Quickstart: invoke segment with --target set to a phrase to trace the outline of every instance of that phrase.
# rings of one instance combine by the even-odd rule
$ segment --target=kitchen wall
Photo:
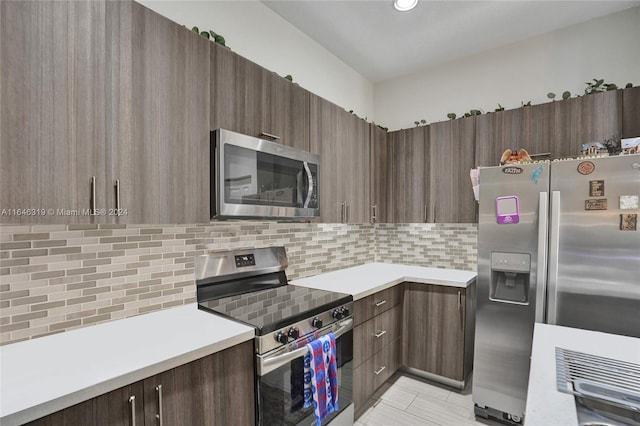
[[[473,223],[467,224],[462,223],[450,224],[428,223],[410,223],[406,224],[377,224],[375,233],[376,243],[376,260],[380,262],[427,266],[442,268],[476,271],[477,255],[477,224]]]
[[[518,107],[524,102],[531,100],[534,104],[548,102],[547,92],[555,92],[559,98],[564,90],[568,90],[575,94],[583,94],[586,82],[598,77],[620,85],[630,82],[640,86],[640,50],[637,45],[640,35],[640,6],[490,51],[461,59],[421,73],[376,84],[374,89],[375,95],[375,120],[393,130],[412,127],[414,121],[422,119],[432,122],[447,120],[446,113],[455,112],[458,116],[472,109],[481,108],[485,111],[493,111],[499,103],[507,109]]]
[[[139,3],[172,20],[189,28],[197,26],[202,30],[212,30],[224,36],[228,45],[233,51],[262,66],[283,76],[291,74],[295,82],[310,91],[348,110],[353,110],[359,117],[368,117],[370,122],[373,118],[373,84],[330,52],[289,23],[259,1],[186,1],[138,0]]]
[[[183,225],[0,225],[0,345],[167,308],[195,301],[194,256],[205,254],[208,250],[286,245],[289,260],[288,277],[294,279],[375,261],[475,270],[475,224],[396,224],[360,225],[254,222],[242,222]]]

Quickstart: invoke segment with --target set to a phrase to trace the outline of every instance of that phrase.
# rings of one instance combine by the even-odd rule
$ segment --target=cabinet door
[[[93,2],[3,1],[0,5],[0,101],[0,204],[3,209],[44,209],[45,215],[19,216],[10,212],[0,217],[2,222],[34,223],[38,222],[55,223],[98,222],[100,218],[86,214],[67,215],[58,214],[57,209],[72,210],[91,208],[91,177],[96,176],[96,207],[104,206],[107,193],[105,161],[105,96],[104,54],[105,46],[104,25],[105,3],[98,1]]]
[[[404,300],[403,337],[403,365],[435,374],[459,381],[464,380],[463,362],[464,358],[465,290],[460,288],[412,283],[406,283]]]
[[[176,24],[135,2],[108,2],[107,25],[109,32],[109,119],[108,141],[111,147],[111,177],[120,181],[120,208],[126,209],[126,214],[117,218],[120,223],[188,223],[208,220],[209,192],[209,55],[211,42]]]
[[[338,156],[340,174],[338,183],[343,186],[345,190],[344,200],[346,204],[345,209],[345,223],[370,223],[370,181],[369,177],[370,159],[369,133],[367,123],[353,114],[340,109],[339,113]]]
[[[255,135],[269,140],[271,139],[263,134],[270,134],[278,137],[275,142],[288,146],[307,151],[309,150],[309,92],[274,73],[264,70],[263,75],[263,89],[260,101],[262,105],[260,132]]]
[[[217,362],[215,373],[217,378],[222,378],[222,389],[215,394],[216,402],[215,425],[255,425],[255,389],[254,366],[254,354],[253,341],[249,341],[230,348],[217,354],[222,357],[222,362]]]
[[[476,131],[476,146],[475,165],[480,166],[495,166],[499,165],[502,154],[506,149],[518,149],[523,148],[520,137],[521,131],[522,112],[523,108],[509,110],[486,114],[475,117]]]
[[[137,382],[99,396],[94,399],[95,403],[96,421],[94,424],[98,426],[131,426],[135,423],[138,426],[145,424],[144,411],[144,399],[143,382]],[[133,420],[135,416],[135,422]]]
[[[626,89],[622,90],[623,106],[622,138],[640,137],[640,86]]]
[[[381,129],[374,124],[370,124],[370,146],[371,166],[370,170],[372,217],[371,223],[385,223],[390,222],[389,205],[389,201],[391,198],[391,157],[390,146],[387,136],[387,132]]]
[[[579,153],[582,144],[589,142],[602,142],[606,139],[622,135],[622,90],[616,90],[608,92],[597,93],[554,103],[555,109],[554,121],[553,146],[561,147],[557,157],[574,157]]]
[[[430,189],[428,198],[431,209],[430,216],[432,222],[439,223],[468,223],[476,221],[476,204],[468,171],[474,167],[475,159],[475,117],[471,117],[431,124],[429,128],[430,166]]]
[[[341,179],[342,174],[340,157],[339,136],[342,129],[338,127],[338,116],[343,109],[319,97],[312,94],[310,98],[310,141],[311,152],[321,156],[319,187],[321,223],[340,223],[344,221],[345,208],[343,204],[346,198],[345,184]]]
[[[427,131],[428,127],[424,126],[390,133],[390,141],[392,149],[392,181],[393,185],[391,206],[392,218],[395,223],[420,223],[429,221],[428,201],[426,197],[429,187],[429,164],[428,135]]]
[[[263,108],[261,100],[263,96],[266,70],[254,63],[224,47],[211,42],[211,85],[210,89],[211,99],[211,129],[221,128],[256,137],[262,132]]]

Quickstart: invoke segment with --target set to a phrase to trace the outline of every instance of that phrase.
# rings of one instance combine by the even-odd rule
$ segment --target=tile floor
[[[497,423],[484,421],[481,423],[475,420],[470,384],[462,391],[455,391],[407,374],[397,373],[378,390],[372,399],[376,401],[356,422],[355,426],[415,426],[419,425],[428,426],[460,426],[497,425]]]

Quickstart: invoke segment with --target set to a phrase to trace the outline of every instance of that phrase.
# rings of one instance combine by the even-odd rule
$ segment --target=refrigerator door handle
[[[551,197],[551,211],[550,220],[551,224],[549,236],[549,253],[548,278],[547,311],[546,315],[548,324],[556,324],[557,320],[557,303],[558,269],[559,239],[560,226],[559,222],[560,210],[560,204],[561,200],[560,191],[553,191]]]
[[[539,192],[538,219],[537,265],[536,276],[535,317],[535,322],[542,323],[545,321],[544,312],[547,282],[547,278],[546,274],[547,268],[547,254],[548,232],[548,192]]]

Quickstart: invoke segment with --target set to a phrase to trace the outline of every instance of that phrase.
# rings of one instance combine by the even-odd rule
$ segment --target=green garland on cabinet
[[[600,79],[594,78],[592,82],[586,82],[587,87],[585,88],[584,95],[588,95],[603,92],[615,90],[619,89],[618,85],[611,83],[605,83],[604,79]],[[484,112],[480,109],[472,109],[459,117],[467,117],[484,114]],[[569,99],[573,94],[569,91],[564,91],[561,96],[562,100]],[[556,94],[553,92],[548,92],[547,97],[553,102],[555,102]],[[447,118],[451,120],[458,118],[455,112],[447,113]],[[531,101],[523,102],[521,102],[521,107],[526,107],[532,105]],[[494,112],[504,111],[504,107],[498,103],[498,107]],[[632,83],[628,83],[623,87],[626,89],[634,87]],[[421,120],[421,122],[415,121],[416,126],[425,120]],[[582,96],[576,94],[576,98]]]
[[[225,38],[221,35],[216,33],[212,30],[206,31],[200,31],[198,27],[194,26],[193,28],[192,26],[192,31],[204,37],[211,40],[211,38],[214,42],[226,47],[226,42]]]

